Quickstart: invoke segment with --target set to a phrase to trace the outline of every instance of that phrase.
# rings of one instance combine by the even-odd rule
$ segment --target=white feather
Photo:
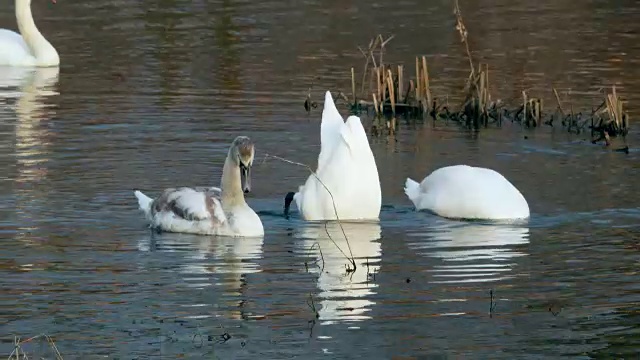
[[[133,192],[138,201],[139,207],[139,209],[143,211],[148,219],[152,218],[151,217],[151,205],[153,201],[153,199],[152,199],[141,192],[137,190]]]
[[[464,165],[455,165],[441,168],[434,171],[419,184],[411,179],[407,179],[405,186],[405,193],[413,203],[417,210],[428,210],[440,216],[448,218],[500,220],[529,218],[530,213],[528,204],[523,195],[503,176],[494,170]]]
[[[33,19],[30,4],[31,0],[15,0],[16,19],[21,33],[20,34],[7,29],[0,29],[0,65],[5,66],[24,66],[28,67],[35,66],[42,67],[59,66],[59,55],[55,49],[45,38],[36,27]]]
[[[366,133],[359,118],[355,116],[350,116],[345,123],[334,104],[331,94],[326,91],[321,127],[321,149],[318,160],[318,167],[315,175],[310,175],[305,183],[293,197],[304,220],[336,220],[336,211],[340,220],[378,220],[381,207],[381,191],[378,172],[373,154],[370,148]]]
[[[240,169],[237,162],[239,147],[253,146],[249,139],[245,137],[237,137],[234,141],[225,160],[222,181],[227,192],[223,197],[222,189],[218,187],[166,189],[161,196],[153,200],[136,189],[134,193],[138,200],[139,207],[145,214],[151,226],[164,231],[171,232],[240,237],[260,237],[264,235],[264,229],[260,218],[246,202],[241,188]],[[249,162],[253,162],[253,154]]]
[[[172,193],[168,198],[168,202],[175,201],[175,206],[181,209],[185,212],[191,214],[194,218],[202,220],[207,219],[212,219],[215,214],[211,214],[207,208],[206,201],[206,196],[204,192],[200,192],[190,188],[183,188]],[[226,221],[226,217],[216,219],[221,222]],[[217,202],[217,199],[213,200]]]

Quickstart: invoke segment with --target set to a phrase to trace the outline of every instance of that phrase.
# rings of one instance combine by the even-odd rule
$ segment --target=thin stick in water
[[[351,73],[352,91],[352,95],[353,105],[355,106],[357,102],[356,96],[355,79],[355,71],[353,67],[351,67]]]
[[[334,211],[336,218],[346,242],[348,247],[351,258],[342,250],[331,236],[325,222],[325,230],[329,238],[343,255],[352,263],[354,272],[357,268],[355,260],[353,256],[349,241],[340,219],[338,215],[337,209],[333,195],[326,185],[322,181],[309,165],[289,160],[275,155],[265,154],[265,157],[262,163],[264,164],[269,157],[291,164],[307,168],[310,172],[318,181],[330,195]]]

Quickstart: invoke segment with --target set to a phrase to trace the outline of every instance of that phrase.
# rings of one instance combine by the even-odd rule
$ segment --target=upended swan
[[[326,91],[321,126],[321,146],[316,173],[317,177],[312,173],[304,185],[300,186],[298,192],[289,192],[285,199],[285,216],[288,216],[290,204],[294,200],[302,217],[306,221],[328,220],[336,220],[336,211],[340,220],[378,220],[381,208],[381,190],[377,166],[364,129],[358,116],[349,116],[345,122],[335,106],[331,93]]]
[[[15,14],[20,34],[7,29],[0,29],[0,66],[8,66],[47,67],[58,66],[60,61],[59,56],[55,48],[43,36],[35,25],[31,10],[31,0],[15,0]],[[52,3],[56,4],[56,0],[52,0]]]
[[[250,171],[254,158],[254,145],[248,136],[237,136],[231,144],[224,164],[221,182],[221,188],[214,187],[208,188],[193,188],[187,187],[166,189],[158,198],[152,199],[137,190],[134,193],[138,200],[139,207],[144,213],[152,228],[168,232],[189,233],[195,234],[242,237],[259,237],[264,235],[263,225],[259,217],[255,212],[245,201],[244,194],[250,192]]]
[[[501,174],[491,169],[461,165],[442,167],[434,171],[420,183],[408,178],[405,185],[405,193],[412,202],[417,210],[428,210],[442,217],[455,219],[504,220],[527,219],[530,215],[529,206],[521,193]]]

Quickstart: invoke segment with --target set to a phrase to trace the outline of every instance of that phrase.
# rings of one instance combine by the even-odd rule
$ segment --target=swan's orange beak
[[[55,4],[56,4],[56,0],[52,0],[52,3]]]

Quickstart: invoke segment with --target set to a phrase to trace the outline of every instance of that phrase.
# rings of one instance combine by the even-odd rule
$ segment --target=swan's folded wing
[[[356,147],[359,149],[370,149],[369,142],[364,128],[359,117],[352,115],[347,118],[345,127],[349,131],[343,131],[342,135],[345,141],[351,147],[349,148]]]
[[[221,188],[217,187],[194,187],[193,189],[199,192],[203,192],[217,197],[221,196],[222,192]]]
[[[186,187],[178,189],[167,189],[154,203],[154,209],[156,212],[165,211],[170,211],[177,216],[189,221],[194,221],[211,220],[218,223],[224,223],[226,219],[219,200],[213,193],[209,192],[198,191],[195,189]]]
[[[21,34],[15,32],[7,29],[0,29],[0,45],[2,49],[0,53],[0,65],[14,65],[23,63],[27,57],[34,58],[31,55],[31,50],[24,40]]]

